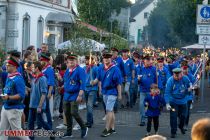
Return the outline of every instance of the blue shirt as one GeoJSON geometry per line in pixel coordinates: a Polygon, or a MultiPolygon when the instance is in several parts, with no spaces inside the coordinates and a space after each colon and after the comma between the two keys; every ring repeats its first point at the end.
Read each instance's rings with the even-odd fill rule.
{"type": "Polygon", "coordinates": [[[86,79],[85,70],[79,66],[77,66],[70,75],[70,69],[67,69],[64,75],[64,101],[76,101],[77,98],[80,90],[81,90],[85,91],[85,87],[86,79]]]}
{"type": "Polygon", "coordinates": [[[123,78],[125,76],[125,72],[124,63],[121,57],[118,57],[112,60],[112,61],[119,69],[123,78]]]}
{"type": "Polygon", "coordinates": [[[25,97],[25,83],[23,77],[20,75],[15,75],[17,76],[9,77],[7,78],[6,83],[6,84],[3,91],[4,91],[4,94],[6,94],[10,96],[17,95],[21,96],[19,100],[10,100],[4,101],[4,108],[7,109],[23,109],[24,107],[23,101],[25,97]]]}
{"type": "Polygon", "coordinates": [[[157,72],[158,78],[158,88],[162,90],[164,90],[166,85],[167,80],[170,78],[170,75],[167,68],[164,66],[162,70],[159,69],[157,72]]]}
{"type": "Polygon", "coordinates": [[[166,103],[172,102],[176,104],[186,104],[188,100],[187,94],[188,95],[192,94],[188,91],[188,87],[189,88],[191,83],[188,77],[187,76],[183,76],[181,80],[178,81],[173,78],[173,76],[169,78],[167,82],[164,96],[166,103]]]}
{"type": "Polygon", "coordinates": [[[89,69],[85,66],[84,68],[86,73],[86,81],[85,85],[86,83],[85,91],[89,92],[92,91],[97,91],[98,89],[98,85],[97,84],[93,86],[91,84],[90,86],[90,81],[93,80],[95,80],[98,76],[97,77],[98,73],[98,67],[96,66],[91,67],[91,71],[89,67],[89,69]]]}
{"type": "Polygon", "coordinates": [[[124,65],[125,75],[127,78],[128,79],[124,79],[124,82],[131,82],[132,78],[132,72],[135,68],[134,69],[134,64],[132,59],[128,58],[127,60],[123,60],[124,65]]]}
{"type": "Polygon", "coordinates": [[[145,114],[147,115],[145,116],[148,116],[153,117],[158,116],[160,115],[160,111],[161,107],[165,106],[165,102],[163,97],[159,94],[160,95],[155,95],[154,97],[150,94],[146,96],[144,100],[144,104],[146,107],[146,101],[149,105],[148,104],[148,108],[145,114]]]}
{"type": "MultiPolygon", "coordinates": [[[[34,81],[37,79],[33,79],[31,83],[31,89],[30,102],[29,107],[32,108],[38,108],[41,98],[42,94],[43,95],[47,96],[47,92],[48,88],[47,84],[47,80],[45,76],[40,77],[36,82],[34,81]]],[[[46,100],[45,100],[42,106],[42,109],[45,109],[46,107],[46,100]]]]}
{"type": "Polygon", "coordinates": [[[98,76],[98,80],[101,81],[102,93],[102,94],[107,95],[113,95],[117,96],[118,95],[117,86],[122,84],[122,80],[120,71],[118,67],[114,65],[109,68],[110,69],[105,70],[104,67],[100,67],[99,70],[98,76]]]}
{"type": "Polygon", "coordinates": [[[180,68],[180,64],[179,61],[175,61],[171,64],[168,64],[168,67],[169,73],[172,77],[173,73],[173,69],[178,68],[180,68]]]}
{"type": "Polygon", "coordinates": [[[150,86],[153,84],[157,83],[156,68],[153,66],[148,66],[150,67],[141,66],[143,67],[139,67],[138,71],[138,75],[140,75],[141,76],[140,81],[140,92],[150,92],[150,86]]]}
{"type": "Polygon", "coordinates": [[[55,86],[55,76],[54,69],[50,66],[46,68],[47,69],[42,70],[42,73],[46,76],[47,80],[48,87],[49,86],[55,86]]]}

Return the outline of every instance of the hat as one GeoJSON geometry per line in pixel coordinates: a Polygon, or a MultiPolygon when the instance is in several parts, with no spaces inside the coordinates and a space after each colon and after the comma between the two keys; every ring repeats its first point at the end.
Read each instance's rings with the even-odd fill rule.
{"type": "Polygon", "coordinates": [[[69,54],[67,58],[68,59],[72,60],[77,59],[77,55],[73,54],[69,54]]]}
{"type": "Polygon", "coordinates": [[[140,54],[139,53],[135,51],[134,53],[133,51],[133,56],[137,58],[140,58],[140,54]]]}
{"type": "Polygon", "coordinates": [[[12,55],[10,56],[18,57],[19,58],[21,54],[21,52],[19,52],[16,50],[12,50],[6,53],[12,55]]]}
{"type": "Polygon", "coordinates": [[[10,57],[7,61],[7,63],[8,63],[16,67],[20,66],[19,65],[19,64],[14,58],[10,57]]]}
{"type": "Polygon", "coordinates": [[[129,52],[129,50],[127,49],[122,49],[121,52],[129,52]]]}
{"type": "Polygon", "coordinates": [[[157,57],[157,62],[160,63],[164,62],[164,58],[163,57],[159,57],[158,59],[157,57]]]}
{"type": "Polygon", "coordinates": [[[143,56],[143,59],[147,59],[147,60],[151,58],[152,57],[148,54],[147,54],[143,56]]]}
{"type": "Polygon", "coordinates": [[[111,48],[111,51],[115,51],[118,52],[120,51],[116,48],[111,48]]]}
{"type": "Polygon", "coordinates": [[[49,62],[50,60],[50,56],[45,53],[41,53],[40,61],[42,61],[49,62]]]}
{"type": "Polygon", "coordinates": [[[105,52],[107,53],[103,53],[102,57],[105,58],[111,58],[112,56],[112,54],[110,53],[105,52]]]}
{"type": "Polygon", "coordinates": [[[178,73],[182,72],[181,68],[175,68],[174,70],[173,68],[173,73],[178,73]]]}
{"type": "Polygon", "coordinates": [[[184,69],[182,70],[187,70],[189,68],[187,67],[189,66],[185,65],[181,67],[184,69]]]}

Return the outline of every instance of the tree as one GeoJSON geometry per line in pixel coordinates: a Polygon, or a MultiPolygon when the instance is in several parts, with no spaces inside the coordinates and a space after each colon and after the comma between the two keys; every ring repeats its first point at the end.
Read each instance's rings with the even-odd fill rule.
{"type": "Polygon", "coordinates": [[[197,42],[197,35],[195,34],[196,22],[196,7],[197,3],[201,3],[202,0],[160,0],[157,4],[157,6],[151,14],[149,18],[148,25],[149,40],[152,45],[159,47],[179,47],[197,42]]]}
{"type": "MultiPolygon", "coordinates": [[[[81,20],[95,26],[109,31],[110,27],[110,19],[109,21],[112,12],[115,11],[119,14],[120,13],[120,9],[123,8],[127,7],[131,4],[125,0],[79,0],[78,7],[79,12],[81,20]]],[[[117,27],[116,25],[115,27],[117,27]]]]}

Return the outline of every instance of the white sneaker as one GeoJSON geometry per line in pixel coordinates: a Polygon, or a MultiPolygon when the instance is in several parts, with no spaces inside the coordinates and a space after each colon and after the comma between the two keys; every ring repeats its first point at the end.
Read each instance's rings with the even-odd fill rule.
{"type": "Polygon", "coordinates": [[[101,119],[104,121],[106,120],[106,115],[101,119]]]}
{"type": "Polygon", "coordinates": [[[83,106],[80,104],[78,109],[81,110],[83,109],[83,106]]]}
{"type": "Polygon", "coordinates": [[[52,117],[58,117],[60,113],[59,112],[58,110],[55,110],[53,114],[54,116],[52,117]]]}
{"type": "Polygon", "coordinates": [[[76,124],[73,128],[73,130],[80,130],[82,128],[78,125],[80,124],[76,124]]]}
{"type": "Polygon", "coordinates": [[[83,104],[83,109],[86,109],[87,108],[86,104],[83,104]]]}
{"type": "Polygon", "coordinates": [[[61,124],[55,128],[59,129],[67,129],[67,126],[63,124],[61,124]]]}

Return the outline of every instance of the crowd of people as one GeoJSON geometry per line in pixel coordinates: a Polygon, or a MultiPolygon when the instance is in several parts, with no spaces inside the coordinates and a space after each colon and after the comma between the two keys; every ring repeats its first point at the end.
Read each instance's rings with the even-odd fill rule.
{"type": "MultiPolygon", "coordinates": [[[[9,51],[5,63],[3,64],[0,76],[2,88],[1,92],[1,96],[3,103],[1,114],[0,130],[20,130],[25,129],[29,130],[40,129],[51,130],[55,133],[53,129],[53,117],[56,116],[63,119],[63,124],[56,127],[66,129],[65,134],[60,138],[69,138],[73,137],[72,133],[73,127],[73,119],[75,119],[81,130],[81,138],[87,137],[88,129],[94,125],[94,106],[97,106],[97,100],[101,97],[105,115],[104,120],[106,120],[105,127],[101,134],[102,137],[106,137],[116,133],[115,126],[115,113],[123,109],[128,110],[139,104],[139,126],[146,126],[146,137],[151,135],[151,127],[153,122],[155,134],[158,134],[159,121],[159,117],[164,107],[170,112],[170,116],[171,138],[176,138],[178,127],[183,135],[186,132],[188,127],[190,115],[190,109],[192,109],[194,100],[197,99],[199,91],[199,84],[201,72],[202,57],[198,55],[194,57],[184,55],[177,49],[166,50],[156,49],[158,50],[144,49],[143,53],[136,51],[131,52],[127,49],[118,50],[117,48],[105,49],[99,56],[91,53],[85,57],[84,63],[72,52],[59,53],[55,58],[49,53],[47,44],[42,44],[40,52],[36,52],[34,46],[28,47],[21,58],[21,53],[16,50],[9,51]],[[84,121],[78,112],[80,105],[86,105],[86,120],[84,121]]],[[[1,134],[0,140],[6,140],[7,136],[1,134]]],[[[22,139],[34,139],[34,137],[19,137],[22,139]]],[[[50,139],[55,139],[55,137],[50,137],[50,139]]]]}

